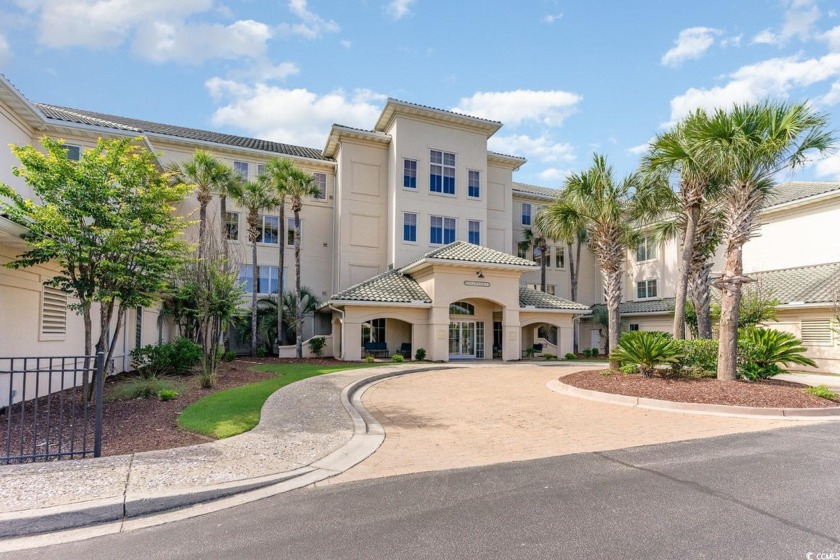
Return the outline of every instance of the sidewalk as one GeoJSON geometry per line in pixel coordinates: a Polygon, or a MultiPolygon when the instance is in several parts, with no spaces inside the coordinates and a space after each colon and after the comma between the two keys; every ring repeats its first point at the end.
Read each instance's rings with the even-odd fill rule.
{"type": "Polygon", "coordinates": [[[834,392],[840,392],[840,376],[832,375],[827,375],[804,373],[798,373],[794,374],[781,374],[774,377],[776,379],[800,383],[812,386],[817,386],[824,385],[834,392]]]}
{"type": "Polygon", "coordinates": [[[273,394],[264,404],[259,425],[247,433],[210,443],[174,449],[92,459],[6,466],[0,468],[0,538],[36,534],[126,519],[186,506],[289,481],[300,483],[283,485],[282,491],[307,485],[338,474],[366,458],[378,448],[385,436],[381,427],[358,403],[367,384],[382,378],[445,367],[404,365],[345,371],[311,378],[292,384],[273,394]]]}

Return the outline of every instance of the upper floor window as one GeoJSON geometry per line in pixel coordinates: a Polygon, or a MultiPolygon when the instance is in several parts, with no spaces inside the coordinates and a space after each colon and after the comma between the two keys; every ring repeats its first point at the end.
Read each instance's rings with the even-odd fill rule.
{"type": "MultiPolygon", "coordinates": [[[[556,295],[556,285],[552,284],[546,284],[546,288],[545,293],[552,295],[556,295]]],[[[541,291],[541,284],[535,283],[528,283],[527,287],[536,291],[541,291]]]]}
{"type": "Polygon", "coordinates": [[[416,188],[417,174],[417,160],[405,159],[404,162],[404,175],[403,184],[404,188],[416,188]]]}
{"type": "Polygon", "coordinates": [[[526,226],[530,226],[531,224],[532,208],[530,203],[522,203],[521,210],[521,224],[526,226]]]}
{"type": "MultiPolygon", "coordinates": [[[[256,288],[258,294],[269,294],[276,293],[278,289],[278,267],[274,266],[257,266],[257,273],[258,276],[256,288]]],[[[250,264],[240,265],[239,282],[243,287],[243,291],[248,294],[253,293],[254,287],[252,266],[250,264]]]]}
{"type": "MultiPolygon", "coordinates": [[[[295,218],[291,217],[287,219],[286,238],[287,242],[287,246],[294,246],[295,242],[295,228],[294,219],[295,218]]],[[[303,223],[301,220],[301,243],[302,241],[302,235],[303,223]]]]}
{"type": "Polygon", "coordinates": [[[431,216],[430,241],[431,244],[448,244],[455,241],[456,225],[456,221],[454,218],[450,218],[437,216],[431,216]]]}
{"type": "Polygon", "coordinates": [[[314,198],[318,199],[323,200],[327,198],[327,175],[324,173],[317,172],[313,173],[314,183],[318,189],[318,194],[314,198]]]}
{"type": "Polygon", "coordinates": [[[655,240],[652,236],[643,237],[636,248],[636,258],[637,262],[657,259],[657,245],[655,240]]]}
{"type": "Polygon", "coordinates": [[[262,216],[262,223],[260,231],[258,232],[257,241],[266,244],[277,244],[279,239],[279,217],[275,216],[262,216]]]}
{"type": "Polygon", "coordinates": [[[520,258],[526,259],[527,257],[528,248],[526,247],[522,244],[517,244],[517,249],[516,247],[517,255],[520,258]]]}
{"type": "Polygon", "coordinates": [[[226,235],[227,239],[232,240],[239,240],[239,212],[226,212],[226,218],[225,223],[226,235]]]}
{"type": "Polygon", "coordinates": [[[555,263],[556,268],[561,269],[565,268],[565,247],[555,247],[556,256],[555,263]]]}
{"type": "Polygon", "coordinates": [[[73,161],[80,161],[81,155],[81,150],[80,146],[74,145],[65,145],[64,147],[67,154],[67,159],[73,161]]]}
{"type": "Polygon", "coordinates": [[[439,193],[455,195],[455,154],[441,151],[430,150],[430,191],[439,193]]]}
{"type": "Polygon", "coordinates": [[[449,309],[449,315],[468,315],[470,316],[475,315],[475,307],[471,304],[467,302],[461,301],[450,304],[449,309]]]}
{"type": "Polygon", "coordinates": [[[472,198],[480,198],[480,171],[470,170],[468,173],[468,196],[472,198]]]}
{"type": "Polygon", "coordinates": [[[651,280],[648,280],[637,282],[637,299],[653,298],[657,297],[657,282],[656,278],[651,280]]]}
{"type": "Polygon", "coordinates": [[[242,177],[242,178],[247,180],[249,176],[249,164],[246,162],[238,161],[234,161],[233,164],[234,171],[242,177]]]}
{"type": "Polygon", "coordinates": [[[481,243],[480,235],[481,223],[480,221],[470,220],[468,222],[468,242],[476,245],[480,245],[481,243]]]}
{"type": "Polygon", "coordinates": [[[408,213],[404,213],[403,238],[404,241],[413,242],[417,242],[417,214],[413,213],[408,213]]]}
{"type": "Polygon", "coordinates": [[[267,170],[267,165],[265,164],[257,164],[257,176],[261,176],[265,174],[267,170]]]}

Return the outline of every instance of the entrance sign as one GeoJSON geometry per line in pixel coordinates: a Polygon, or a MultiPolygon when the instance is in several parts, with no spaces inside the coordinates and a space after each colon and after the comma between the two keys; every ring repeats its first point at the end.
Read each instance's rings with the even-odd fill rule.
{"type": "Polygon", "coordinates": [[[490,282],[482,281],[473,281],[467,280],[463,282],[465,286],[478,287],[490,287],[490,282]]]}

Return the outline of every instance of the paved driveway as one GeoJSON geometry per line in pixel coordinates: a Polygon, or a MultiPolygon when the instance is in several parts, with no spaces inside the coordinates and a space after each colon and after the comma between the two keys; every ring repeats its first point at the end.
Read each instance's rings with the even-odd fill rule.
{"type": "Polygon", "coordinates": [[[341,475],[329,480],[327,484],[404,474],[483,465],[710,437],[728,434],[758,431],[805,424],[804,422],[714,417],[638,409],[559,395],[546,388],[547,381],[588,367],[491,364],[471,364],[462,368],[413,374],[384,381],[368,389],[363,398],[364,405],[384,426],[386,438],[380,449],[365,461],[341,475]]]}

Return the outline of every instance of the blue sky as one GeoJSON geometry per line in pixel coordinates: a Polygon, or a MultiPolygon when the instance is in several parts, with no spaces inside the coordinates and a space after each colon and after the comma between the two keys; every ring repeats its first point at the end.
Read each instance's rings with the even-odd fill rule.
{"type": "MultiPolygon", "coordinates": [[[[30,100],[322,148],[332,122],[370,129],[387,96],[498,120],[506,124],[491,141],[490,149],[527,157],[529,161],[515,176],[516,181],[559,187],[565,174],[586,167],[594,150],[605,153],[621,174],[633,169],[647,141],[692,109],[770,98],[810,101],[840,127],[840,2],[823,0],[708,0],[701,2],[592,0],[588,2],[555,0],[460,2],[423,0],[283,0],[0,0],[0,69],[30,100]]],[[[840,179],[840,155],[816,161],[793,176],[798,179],[840,179]]]]}

